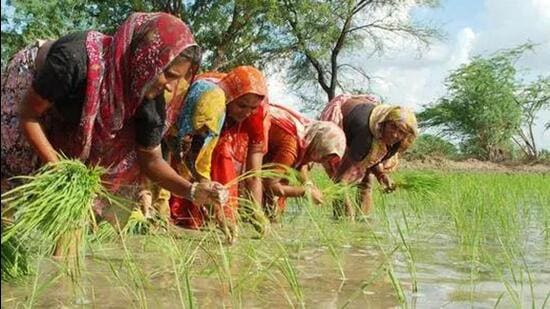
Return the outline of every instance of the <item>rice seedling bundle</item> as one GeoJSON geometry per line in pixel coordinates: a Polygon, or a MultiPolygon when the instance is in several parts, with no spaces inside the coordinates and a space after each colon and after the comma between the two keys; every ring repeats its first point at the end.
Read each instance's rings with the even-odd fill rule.
{"type": "MultiPolygon", "coordinates": [[[[23,243],[16,236],[9,239],[1,244],[1,281],[11,281],[24,276],[30,273],[30,269],[27,249],[23,243]]],[[[2,231],[8,231],[11,227],[11,223],[6,223],[2,219],[2,231]]]]}
{"type": "MultiPolygon", "coordinates": [[[[1,195],[6,208],[1,212],[4,214],[11,211],[15,211],[14,222],[10,228],[2,233],[2,246],[16,235],[23,241],[31,241],[35,235],[49,242],[47,251],[52,252],[56,243],[68,233],[79,230],[84,231],[94,222],[94,214],[91,206],[95,198],[100,198],[108,200],[112,199],[102,185],[101,177],[105,170],[97,167],[88,168],[81,161],[63,159],[58,162],[46,165],[35,174],[31,176],[21,176],[16,178],[23,180],[24,184],[1,195]]],[[[85,233],[80,232],[80,238],[84,237],[85,233]]],[[[77,243],[83,245],[82,239],[77,243]]]]}

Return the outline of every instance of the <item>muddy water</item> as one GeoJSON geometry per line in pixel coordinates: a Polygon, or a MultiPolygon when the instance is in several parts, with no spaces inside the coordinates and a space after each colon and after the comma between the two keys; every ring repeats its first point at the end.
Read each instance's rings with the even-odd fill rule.
{"type": "MultiPolygon", "coordinates": [[[[550,276],[549,249],[543,245],[544,240],[539,231],[531,230],[533,234],[526,249],[525,263],[531,271],[533,286],[532,292],[526,276],[517,270],[501,267],[502,273],[493,272],[496,268],[480,262],[472,262],[464,251],[469,249],[457,245],[452,236],[439,233],[426,233],[413,240],[418,293],[411,293],[412,279],[407,258],[402,253],[396,253],[389,258],[404,290],[408,307],[417,308],[492,308],[498,303],[501,308],[516,307],[507,293],[504,282],[508,282],[511,288],[516,290],[522,307],[531,307],[533,300],[537,308],[541,308],[550,291],[550,276]],[[514,274],[519,283],[514,283],[514,274]]],[[[94,253],[87,256],[84,280],[85,297],[75,298],[70,282],[61,278],[44,286],[55,272],[56,267],[48,260],[43,260],[40,264],[39,276],[34,305],[38,308],[127,308],[138,307],[161,308],[177,308],[182,307],[169,259],[146,240],[136,237],[129,241],[131,252],[138,252],[131,257],[147,279],[147,284],[141,289],[132,283],[137,279],[122,270],[129,268],[122,251],[115,244],[99,246],[94,253]],[[114,276],[118,270],[120,278],[114,276]]],[[[309,308],[389,308],[400,306],[388,276],[384,274],[377,278],[373,278],[384,264],[383,253],[366,238],[362,227],[355,226],[356,231],[347,232],[364,239],[348,244],[334,244],[335,257],[330,248],[321,244],[306,241],[288,252],[286,256],[295,268],[301,288],[304,305],[309,308]],[[343,270],[345,279],[339,269],[338,264],[343,270]]],[[[275,260],[261,255],[271,253],[260,249],[253,260],[245,256],[244,243],[257,247],[269,245],[269,240],[264,242],[244,238],[235,247],[228,250],[228,254],[233,253],[231,267],[233,290],[229,285],[230,280],[220,278],[218,271],[206,262],[208,254],[198,253],[190,281],[195,303],[200,308],[240,307],[251,308],[286,308],[300,305],[281,272],[275,267],[261,276],[255,274],[253,263],[269,264],[275,260]]],[[[2,308],[16,308],[31,302],[34,281],[30,280],[25,284],[2,284],[2,308]]],[[[291,247],[296,247],[292,240],[288,238],[281,242],[291,247]]],[[[282,231],[289,232],[285,226],[282,231]]]]}
{"type": "MultiPolygon", "coordinates": [[[[317,220],[319,227],[307,222],[304,212],[289,210],[287,221],[264,240],[253,239],[246,230],[237,245],[221,249],[213,239],[203,240],[190,267],[180,269],[176,280],[170,254],[176,256],[175,261],[180,262],[191,255],[163,251],[159,238],[139,236],[130,237],[127,242],[130,254],[126,254],[119,242],[93,244],[87,253],[82,284],[84,292],[76,296],[70,282],[63,277],[53,280],[59,269],[50,259],[40,259],[38,277],[30,276],[23,284],[2,283],[2,308],[21,308],[32,303],[37,308],[179,308],[188,303],[183,269],[188,269],[190,289],[196,306],[200,308],[284,308],[304,306],[310,308],[390,308],[403,306],[388,275],[388,266],[392,267],[405,296],[406,306],[410,308],[495,308],[531,307],[542,308],[550,293],[550,248],[540,225],[536,224],[522,232],[520,249],[524,258],[507,262],[501,245],[497,243],[484,245],[481,249],[462,245],[446,226],[450,223],[438,222],[423,225],[407,239],[414,257],[416,274],[412,276],[410,260],[403,250],[393,250],[396,242],[376,219],[368,223],[374,227],[374,233],[369,233],[365,223],[348,224],[317,220]],[[292,279],[284,265],[291,265],[297,277],[299,288],[293,289],[290,283],[292,279]],[[222,252],[228,258],[227,269],[223,268],[222,252]],[[414,277],[418,285],[418,292],[412,293],[414,277]],[[483,252],[475,256],[471,252],[483,252]],[[529,269],[529,275],[521,269],[529,269]],[[131,273],[132,265],[137,270],[131,273]],[[378,245],[373,236],[377,235],[378,245]]],[[[183,233],[177,241],[178,248],[197,248],[205,233],[183,233]]],[[[330,217],[328,212],[319,217],[330,217]]]]}

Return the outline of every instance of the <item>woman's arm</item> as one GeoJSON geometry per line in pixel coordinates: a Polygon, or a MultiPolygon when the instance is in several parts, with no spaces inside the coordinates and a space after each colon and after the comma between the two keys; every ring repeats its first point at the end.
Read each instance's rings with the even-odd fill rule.
{"type": "Polygon", "coordinates": [[[189,197],[192,183],[179,176],[175,170],[163,159],[162,154],[161,147],[158,146],[154,148],[149,148],[137,147],[137,154],[138,162],[143,172],[153,181],[157,183],[162,187],[180,196],[189,197]]]}
{"type": "Polygon", "coordinates": [[[252,172],[255,174],[253,176],[245,180],[246,187],[251,196],[257,204],[261,204],[263,196],[263,189],[262,182],[261,178],[259,174],[263,161],[264,153],[261,151],[263,148],[262,144],[250,144],[248,150],[246,166],[246,172],[252,172]]]}
{"type": "Polygon", "coordinates": [[[44,99],[37,94],[31,86],[28,91],[20,107],[19,115],[20,125],[24,135],[29,143],[44,163],[54,162],[58,161],[57,153],[47,138],[43,129],[38,119],[53,105],[50,102],[44,99]]]}
{"type": "Polygon", "coordinates": [[[142,170],[147,177],[163,188],[175,194],[183,197],[198,205],[202,205],[208,202],[224,203],[227,192],[224,186],[216,182],[204,181],[192,183],[177,174],[162,157],[161,146],[151,148],[137,147],[137,152],[138,162],[142,170]]]}
{"type": "Polygon", "coordinates": [[[309,168],[305,164],[300,170],[301,176],[301,180],[304,185],[298,186],[288,185],[281,182],[281,178],[272,178],[264,182],[266,189],[272,194],[276,196],[283,197],[302,197],[309,193],[310,193],[315,203],[319,204],[323,202],[323,196],[321,192],[314,186],[312,182],[308,180],[307,172],[309,168]]]}
{"type": "Polygon", "coordinates": [[[302,186],[298,186],[286,185],[281,182],[280,179],[270,179],[265,182],[266,189],[270,191],[273,195],[281,197],[281,196],[288,197],[303,197],[306,193],[306,188],[302,186]]]}
{"type": "Polygon", "coordinates": [[[370,171],[374,174],[378,181],[383,186],[383,190],[386,192],[391,192],[395,190],[395,185],[392,180],[387,173],[384,172],[383,164],[381,163],[370,168],[370,171]]]}
{"type": "Polygon", "coordinates": [[[205,181],[197,182],[193,184],[177,174],[177,173],[162,157],[161,147],[159,146],[152,148],[137,147],[137,152],[138,162],[142,170],[149,178],[163,188],[175,194],[182,196],[196,204],[201,205],[208,202],[222,203],[225,202],[226,190],[221,184],[215,182],[205,181]]]}
{"type": "Polygon", "coordinates": [[[248,152],[246,166],[246,172],[252,171],[255,175],[245,180],[246,187],[251,196],[256,203],[261,204],[262,202],[262,183],[261,178],[258,174],[261,168],[264,154],[260,151],[258,151],[254,145],[251,145],[248,152]]]}

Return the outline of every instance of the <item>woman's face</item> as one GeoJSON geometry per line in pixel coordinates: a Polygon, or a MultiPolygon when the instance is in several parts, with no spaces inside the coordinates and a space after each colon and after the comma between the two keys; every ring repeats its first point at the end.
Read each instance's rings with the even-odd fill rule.
{"type": "Polygon", "coordinates": [[[382,131],[382,135],[381,139],[384,144],[388,145],[392,145],[396,143],[401,141],[406,138],[407,134],[400,129],[394,122],[390,121],[383,123],[382,131]]]}
{"type": "Polygon", "coordinates": [[[227,115],[231,118],[237,122],[240,122],[244,120],[254,112],[260,105],[263,97],[258,95],[249,93],[242,96],[236,99],[227,105],[227,115]]]}
{"type": "Polygon", "coordinates": [[[157,78],[148,89],[145,93],[145,98],[150,99],[154,99],[165,91],[172,92],[174,89],[177,80],[181,78],[188,78],[192,69],[192,65],[191,61],[187,60],[180,60],[175,63],[167,67],[157,78]]]}

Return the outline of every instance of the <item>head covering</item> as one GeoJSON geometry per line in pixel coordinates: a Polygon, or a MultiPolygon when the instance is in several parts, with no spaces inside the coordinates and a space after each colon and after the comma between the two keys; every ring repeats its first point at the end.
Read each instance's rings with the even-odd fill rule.
{"type": "Polygon", "coordinates": [[[75,154],[84,160],[88,157],[93,138],[102,141],[106,139],[115,139],[117,131],[121,130],[127,120],[133,116],[138,106],[142,103],[146,90],[171,63],[178,56],[187,48],[196,45],[193,36],[185,23],[176,17],[165,13],[134,13],[120,26],[114,36],[109,36],[92,31],[87,34],[86,47],[88,55],[88,66],[86,92],[86,101],[83,107],[83,116],[79,125],[80,134],[75,154]]]}
{"type": "Polygon", "coordinates": [[[388,105],[386,104],[380,104],[375,107],[372,112],[369,121],[369,128],[375,139],[379,140],[382,135],[382,123],[390,121],[394,123],[407,135],[400,145],[399,152],[403,152],[411,146],[418,134],[417,121],[413,111],[405,107],[388,105]]]}
{"type": "Polygon", "coordinates": [[[205,126],[208,128],[205,136],[203,146],[195,159],[188,155],[187,159],[194,159],[194,162],[187,160],[185,168],[190,169],[191,173],[196,174],[205,179],[210,179],[210,164],[212,152],[216,145],[225,117],[225,99],[223,91],[212,82],[205,80],[198,80],[193,83],[188,93],[179,119],[176,125],[177,132],[176,137],[177,143],[181,143],[184,136],[188,134],[192,134],[205,126]]]}
{"type": "Polygon", "coordinates": [[[246,94],[255,94],[263,97],[267,96],[267,85],[263,74],[255,68],[250,66],[239,66],[228,73],[220,80],[218,84],[224,91],[226,96],[227,104],[231,103],[236,99],[246,94]]]}
{"type": "Polygon", "coordinates": [[[281,105],[273,103],[269,105],[269,113],[271,117],[271,121],[286,132],[295,136],[298,140],[300,148],[297,158],[297,166],[311,162],[320,162],[321,159],[331,154],[335,154],[342,159],[346,146],[346,138],[342,129],[332,122],[312,120],[289,108],[281,105]]]}
{"type": "Polygon", "coordinates": [[[343,157],[346,147],[346,138],[344,132],[334,123],[326,121],[314,121],[306,126],[304,139],[305,153],[309,161],[320,162],[325,157],[331,155],[336,155],[340,158],[343,157]]]}
{"type": "Polygon", "coordinates": [[[246,155],[246,149],[253,145],[262,145],[261,152],[267,152],[267,139],[270,123],[270,118],[267,112],[267,106],[268,102],[267,93],[267,88],[264,76],[260,71],[253,67],[249,66],[241,66],[232,70],[228,73],[210,72],[204,73],[197,76],[197,80],[206,80],[217,84],[224,92],[227,104],[244,95],[250,93],[256,94],[263,97],[259,107],[249,116],[235,127],[236,132],[247,133],[248,139],[237,138],[232,141],[235,158],[240,158],[235,161],[242,161],[246,155]]]}
{"type": "Polygon", "coordinates": [[[186,135],[198,130],[204,126],[208,127],[208,131],[218,136],[225,116],[225,100],[209,100],[209,96],[223,97],[223,92],[212,83],[204,80],[200,80],[193,83],[188,93],[177,123],[178,134],[178,138],[182,138],[186,135]]]}

